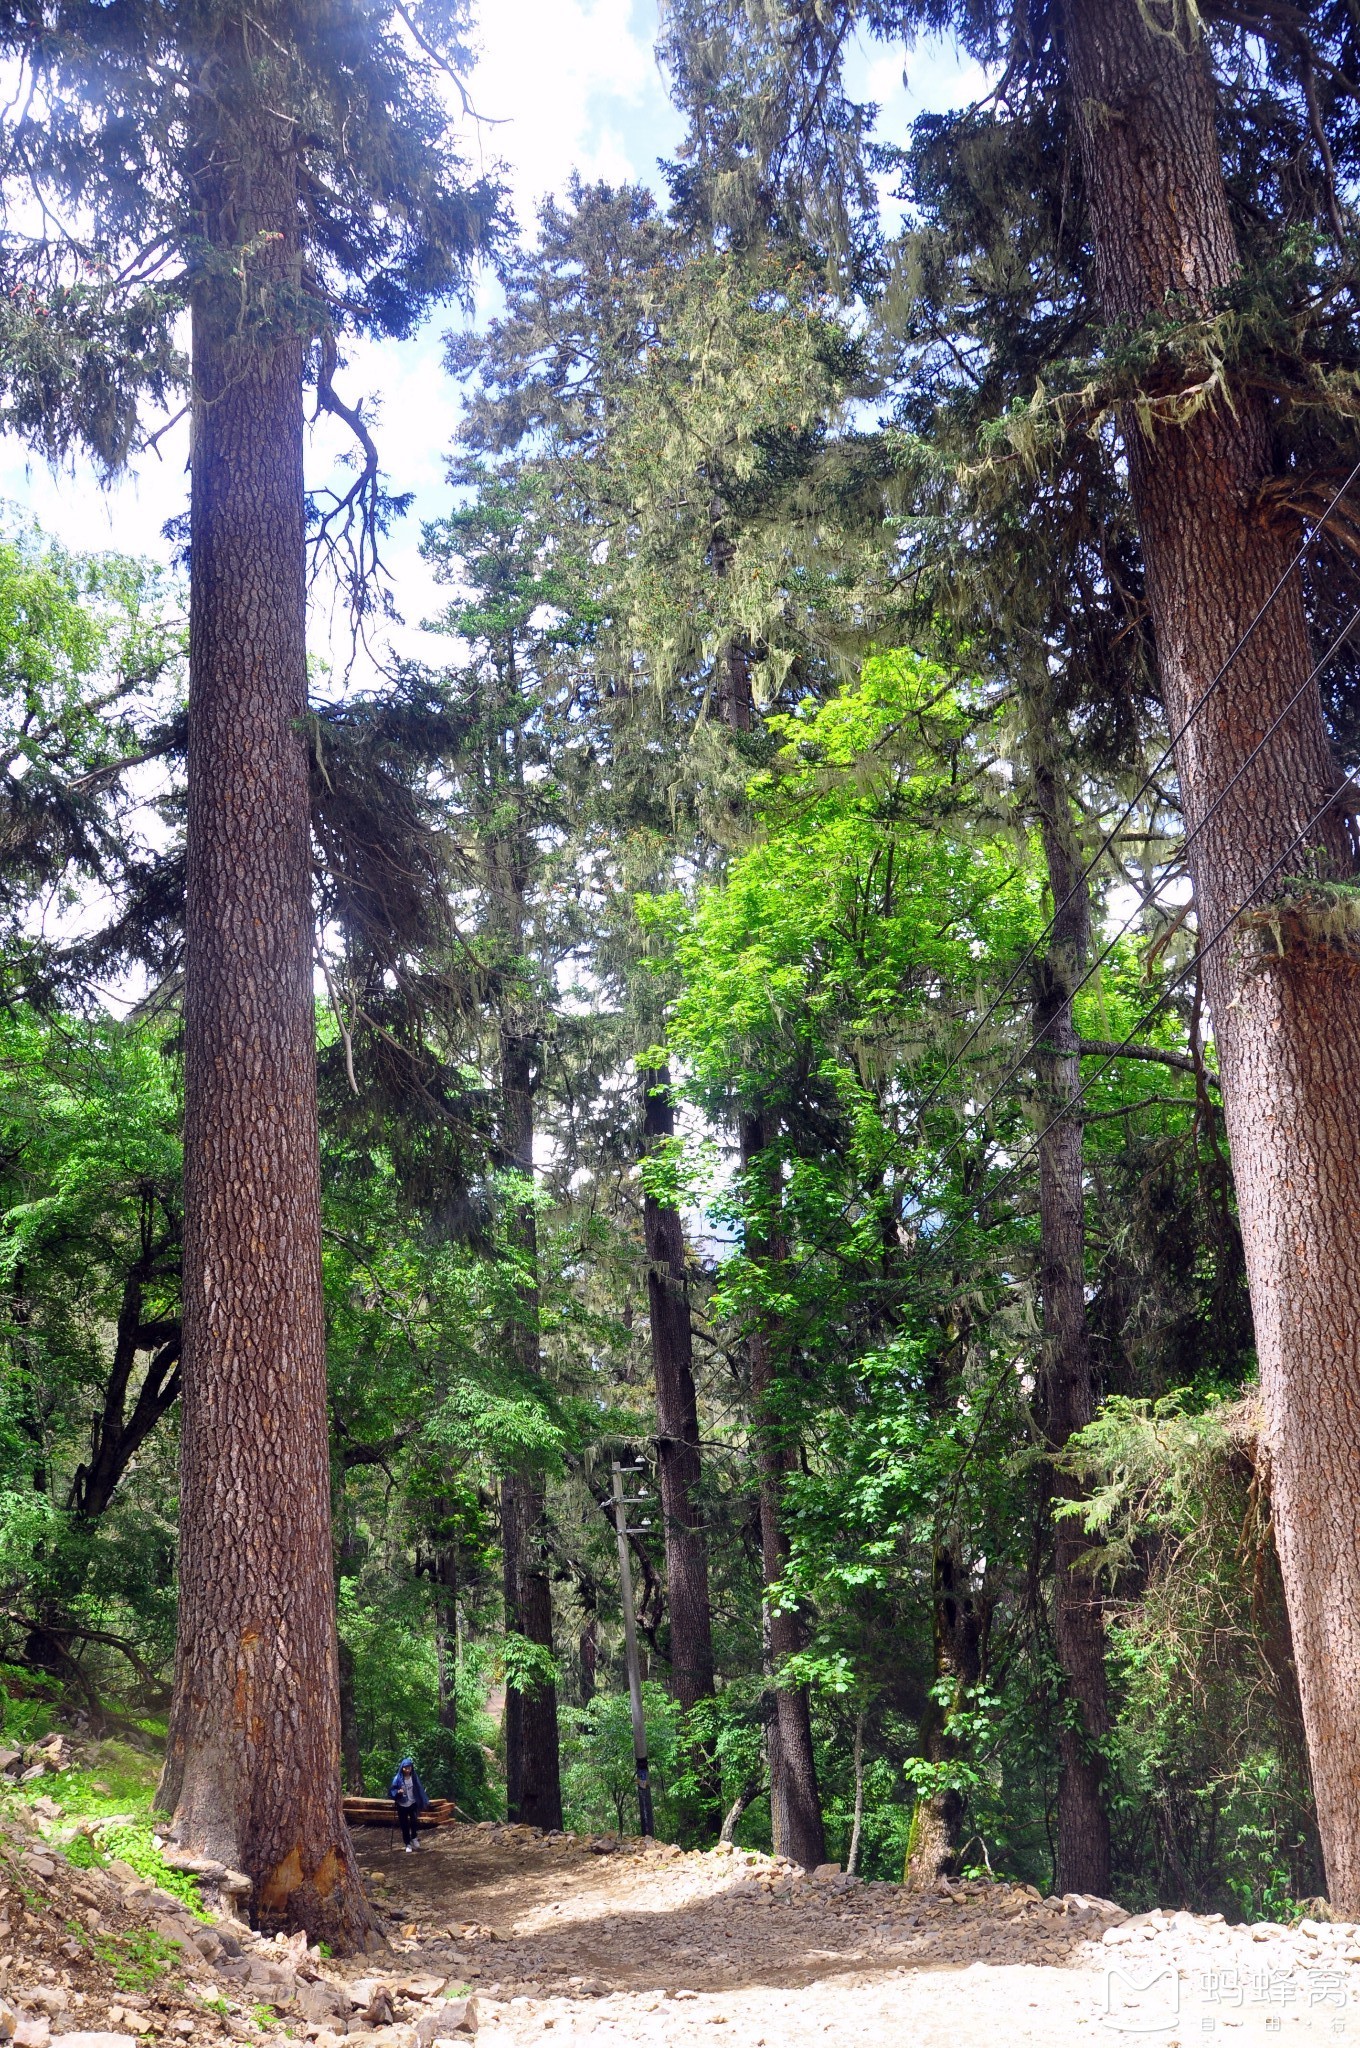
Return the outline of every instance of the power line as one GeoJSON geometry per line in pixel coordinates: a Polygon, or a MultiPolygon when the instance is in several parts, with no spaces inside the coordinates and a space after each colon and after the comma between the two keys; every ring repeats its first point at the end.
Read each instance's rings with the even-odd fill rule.
{"type": "Polygon", "coordinates": [[[1299,566],[1338,503],[1360,476],[1359,460],[1316,520],[1294,556],[1239,637],[1228,657],[1195,701],[1115,823],[1061,903],[1055,905],[1051,918],[1020,960],[1001,990],[974,1026],[917,1111],[918,1120],[937,1099],[946,1081],[1054,930],[1062,912],[1085,885],[1163,769],[1208,700],[1221,685],[1244,647],[1299,566]]]}

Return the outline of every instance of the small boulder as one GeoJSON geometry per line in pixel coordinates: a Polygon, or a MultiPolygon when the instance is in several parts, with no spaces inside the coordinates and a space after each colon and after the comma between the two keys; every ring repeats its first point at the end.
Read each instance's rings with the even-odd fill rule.
{"type": "Polygon", "coordinates": [[[348,2008],[348,2002],[338,1989],[323,1980],[298,1982],[295,2001],[298,2010],[305,2020],[322,2027],[330,2020],[343,2017],[348,2008]]]}
{"type": "Polygon", "coordinates": [[[810,1873],[813,1882],[828,1882],[842,1875],[840,1862],[828,1862],[816,1866],[810,1873]]]}
{"type": "Polygon", "coordinates": [[[478,2017],[475,1997],[445,2000],[420,2017],[416,2025],[414,2039],[417,2048],[433,2048],[436,2042],[451,2041],[457,2036],[467,2037],[478,2031],[478,2017]]]}
{"type": "Polygon", "coordinates": [[[373,1991],[369,2001],[361,2015],[363,2024],[371,2028],[382,2028],[393,2024],[395,2016],[387,1986],[380,1984],[373,1991]]]}

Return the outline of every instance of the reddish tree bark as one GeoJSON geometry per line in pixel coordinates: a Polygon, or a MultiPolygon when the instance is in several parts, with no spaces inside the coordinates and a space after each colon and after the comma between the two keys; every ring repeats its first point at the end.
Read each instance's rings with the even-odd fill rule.
{"type": "MultiPolygon", "coordinates": [[[[1354,945],[1334,944],[1301,913],[1280,920],[1280,947],[1240,928],[1214,949],[1204,969],[1220,1063],[1265,1403],[1275,1520],[1332,1902],[1344,1915],[1360,1915],[1360,1285],[1355,1278],[1360,1171],[1351,1107],[1360,1097],[1360,984],[1354,945]]],[[[1202,45],[1150,26],[1139,0],[1070,0],[1064,12],[1070,81],[1104,312],[1114,324],[1202,313],[1239,270],[1215,127],[1215,92],[1202,45]]],[[[1168,719],[1178,728],[1288,568],[1299,532],[1263,509],[1262,488],[1272,474],[1270,420],[1263,398],[1242,387],[1224,401],[1147,434],[1130,418],[1124,431],[1168,719]]],[[[1285,874],[1351,871],[1343,820],[1334,813],[1313,836],[1313,858],[1289,848],[1337,781],[1316,687],[1309,688],[1191,850],[1200,931],[1207,936],[1249,899],[1278,860],[1285,874]]],[[[1293,574],[1176,751],[1186,825],[1196,828],[1310,671],[1302,588],[1293,574]]]]}
{"type": "MultiPolygon", "coordinates": [[[[1034,779],[1054,912],[1051,940],[1040,966],[1034,1021],[1037,1038],[1043,1352],[1038,1392],[1039,1423],[1049,1448],[1060,1450],[1095,1414],[1095,1392],[1086,1306],[1083,1128],[1075,1103],[1081,1087],[1080,1044],[1073,1017],[1071,991],[1087,959],[1090,919],[1087,885],[1073,840],[1067,798],[1051,768],[1041,764],[1034,779]]],[[[1098,1589],[1081,1559],[1089,1545],[1078,1523],[1059,1515],[1053,1528],[1054,1639],[1064,1688],[1060,1726],[1056,1889],[1105,1896],[1110,1880],[1110,1832],[1099,1743],[1109,1730],[1104,1623],[1098,1589]]],[[[1080,1489],[1067,1473],[1049,1468],[1050,1498],[1060,1505],[1080,1497],[1080,1489]]]]}
{"type": "MultiPolygon", "coordinates": [[[[679,1212],[644,1193],[644,1228],[648,1262],[648,1297],[658,1425],[658,1466],[668,1583],[672,1685],[677,1701],[687,1710],[714,1691],[714,1671],[706,1541],[697,1500],[701,1472],[687,1267],[679,1212]]],[[[649,1151],[675,1134],[669,1074],[664,1071],[642,1073],[645,1143],[649,1151]]]]}
{"type": "Polygon", "coordinates": [[[159,1795],[180,1844],[244,1870],[253,1880],[252,1914],[261,1927],[298,1928],[342,1951],[363,1943],[371,1924],[340,1807],[340,1733],[320,1248],[307,751],[299,725],[306,709],[302,337],[292,329],[298,287],[297,168],[292,124],[258,112],[256,63],[239,23],[207,61],[196,187],[204,237],[218,260],[205,265],[191,311],[194,389],[186,991],[185,1248],[179,1631],[167,1758],[159,1795]]]}

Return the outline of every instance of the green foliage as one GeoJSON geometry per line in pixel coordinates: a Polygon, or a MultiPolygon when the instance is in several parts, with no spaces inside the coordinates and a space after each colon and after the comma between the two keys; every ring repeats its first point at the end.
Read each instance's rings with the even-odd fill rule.
{"type": "Polygon", "coordinates": [[[554,1685],[559,1677],[558,1665],[551,1650],[509,1629],[502,1640],[502,1658],[507,1683],[522,1694],[531,1695],[554,1685]]]}
{"type": "MultiPolygon", "coordinates": [[[[585,1706],[562,1711],[562,1749],[564,1820],[567,1828],[581,1832],[617,1831],[621,1834],[638,1834],[639,1820],[634,1748],[629,1699],[627,1693],[599,1693],[585,1706]]],[[[660,1839],[675,1840],[681,1819],[683,1787],[678,1769],[681,1750],[681,1718],[673,1700],[662,1687],[649,1680],[643,1685],[643,1705],[656,1831],[660,1839]]]]}
{"type": "Polygon", "coordinates": [[[1322,1881],[1299,1706],[1279,1573],[1256,1463],[1259,1419],[1254,1399],[1205,1401],[1183,1389],[1152,1402],[1113,1398],[1073,1443],[1070,1462],[1089,1482],[1090,1498],[1077,1512],[1096,1543],[1093,1553],[1116,1587],[1109,1634],[1119,1713],[1111,1743],[1124,1824],[1134,1831],[1152,1826],[1196,1893],[1251,1918],[1284,1911],[1289,1899],[1316,1896],[1322,1881]],[[1133,1552],[1151,1545],[1153,1560],[1133,1597],[1119,1595],[1133,1552]]]}
{"type": "Polygon", "coordinates": [[[25,81],[23,101],[6,119],[6,143],[46,202],[6,259],[16,287],[6,297],[7,424],[54,456],[84,444],[110,469],[122,464],[136,445],[143,408],[164,408],[186,374],[175,331],[193,283],[235,290],[240,325],[251,340],[289,330],[333,338],[342,327],[378,335],[406,333],[428,303],[459,290],[473,254],[495,238],[500,195],[491,181],[466,177],[440,88],[443,70],[466,63],[466,11],[458,0],[425,10],[418,38],[406,38],[392,9],[355,0],[317,29],[289,21],[255,44],[243,19],[222,8],[210,28],[223,80],[212,107],[239,156],[261,150],[265,108],[307,109],[309,171],[284,226],[305,252],[309,286],[281,291],[265,259],[277,226],[261,236],[252,215],[225,235],[183,199],[209,115],[195,91],[197,48],[178,19],[139,8],[116,35],[92,21],[53,32],[16,18],[4,30],[4,53],[25,81]],[[363,301],[349,302],[347,282],[364,277],[363,301]]]}
{"type": "Polygon", "coordinates": [[[95,1823],[89,1829],[102,1858],[123,1861],[141,1877],[177,1898],[199,1919],[206,1920],[210,1917],[204,1909],[194,1879],[189,1875],[174,1869],[166,1863],[153,1838],[153,1828],[149,1823],[125,1822],[95,1823]]]}
{"type": "Polygon", "coordinates": [[[177,1965],[182,1944],[149,1930],[140,1929],[121,1934],[97,1934],[88,1938],[93,1953],[110,1969],[115,1984],[119,1991],[141,1993],[154,1991],[177,1965]]]}
{"type": "MultiPolygon", "coordinates": [[[[1143,573],[1110,409],[1132,405],[1158,432],[1253,380],[1276,395],[1282,492],[1350,467],[1355,411],[1354,280],[1338,265],[1297,82],[1265,29],[1221,83],[1230,193],[1245,250],[1241,284],[1203,315],[1112,335],[1100,320],[1049,19],[1014,46],[1007,9],[892,0],[863,17],[874,35],[951,25],[1003,83],[968,112],[927,118],[875,164],[903,179],[907,225],[887,246],[840,57],[853,10],[675,0],[663,42],[691,131],[669,172],[671,196],[575,183],[505,262],[503,313],[448,351],[468,401],[447,511],[424,531],[446,656],[308,717],[326,1001],[318,1007],[328,1371],[348,1768],[380,1793],[402,1754],[474,1819],[503,1811],[503,1690],[558,1689],[568,1824],[632,1830],[636,1793],[606,1472],[661,1438],[647,1336],[657,1281],[643,1203],[678,1215],[685,1242],[718,1690],[681,1717],[667,1682],[673,1637],[661,1516],[633,1536],[658,1831],[700,1841],[740,1796],[742,1845],[770,1846],[766,1735],[775,1684],[807,1688],[830,1854],[846,1855],[862,1754],[861,1870],[897,1879],[927,1808],[949,1812],[956,1864],[1050,1884],[1058,1732],[1072,1713],[1057,1656],[1034,1147],[1052,1077],[1035,1019],[1068,966],[1048,933],[1054,836],[1081,867],[1161,746],[1143,573]],[[511,1473],[542,1487],[554,1644],[528,1641],[504,1598],[500,1482],[511,1473]],[[666,1068],[678,1123],[643,1162],[641,1074],[666,1068]],[[766,1586],[757,1478],[776,1486],[787,1559],[766,1586]],[[767,1670],[768,1614],[796,1617],[802,1647],[767,1670]]],[[[124,827],[127,762],[181,752],[178,624],[154,575],[18,540],[0,551],[0,1623],[12,1737],[102,1698],[147,1717],[163,1708],[173,1643],[179,1262],[178,789],[161,804],[168,851],[148,864],[124,827]],[[117,895],[113,934],[68,950],[36,940],[35,896],[54,886],[72,913],[91,884],[117,895]],[[150,960],[157,1000],[117,1022],[88,999],[89,972],[150,960]]],[[[1193,915],[1149,902],[1184,856],[1174,788],[1154,782],[1088,877],[1094,932],[1149,904],[1077,993],[1073,1023],[1089,1047],[1140,1032],[1139,1061],[1083,1052],[1084,1303],[1103,1406],[1060,1464],[1104,1577],[1113,1726],[1104,1750],[1119,1895],[1272,1913],[1320,1887],[1301,1737],[1250,1414],[1251,1335],[1212,1048],[1187,966],[1193,915]]],[[[495,191],[461,171],[430,65],[388,6],[353,0],[311,38],[292,25],[213,105],[246,145],[264,88],[306,118],[308,173],[294,226],[307,287],[273,293],[258,251],[186,240],[179,198],[193,116],[177,21],[134,9],[78,53],[109,91],[70,96],[71,24],[10,23],[12,141],[108,246],[87,276],[76,244],[15,241],[3,408],[39,444],[125,459],[145,409],[184,377],[174,337],[187,289],[239,281],[240,339],[300,333],[324,407],[340,329],[401,333],[497,233],[495,191]],[[132,112],[123,170],[104,149],[113,105],[132,112]],[[138,237],[170,267],[118,266],[138,237]]],[[[78,1828],[72,1857],[115,1854],[192,1903],[152,1843],[147,1765],[108,1751],[54,1788],[78,1828]]],[[[1287,945],[1290,918],[1341,944],[1351,906],[1322,894],[1261,913],[1260,942],[1287,945]]],[[[1319,102],[1345,192],[1360,169],[1360,123],[1327,88],[1319,102]]],[[[1317,626],[1351,577],[1321,538],[1305,594],[1317,626]]],[[[466,17],[456,4],[418,19],[461,62],[466,17]]],[[[1339,735],[1358,728],[1350,669],[1329,705],[1339,735]]],[[[360,564],[384,507],[365,471],[360,564]]]]}

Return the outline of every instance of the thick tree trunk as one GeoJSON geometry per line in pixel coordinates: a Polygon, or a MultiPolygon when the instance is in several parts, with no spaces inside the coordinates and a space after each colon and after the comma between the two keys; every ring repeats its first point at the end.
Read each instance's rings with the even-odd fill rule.
{"type": "MultiPolygon", "coordinates": [[[[519,1479],[512,1473],[504,1476],[501,1487],[501,1516],[504,1622],[506,1634],[524,1634],[520,1597],[520,1574],[519,1567],[521,1518],[517,1500],[519,1479]]],[[[519,1819],[523,1765],[522,1695],[507,1679],[502,1723],[506,1761],[506,1802],[508,1819],[514,1821],[519,1819]]]]}
{"type": "MultiPolygon", "coordinates": [[[[767,1610],[767,1635],[774,1686],[772,1718],[767,1729],[774,1852],[811,1869],[827,1860],[807,1687],[779,1682],[782,1663],[806,1647],[806,1624],[796,1608],[770,1606],[767,1610]]],[[[782,1512],[782,1494],[786,1474],[796,1467],[797,1447],[775,1410],[775,1358],[770,1332],[758,1322],[748,1338],[753,1426],[756,1435],[763,1578],[767,1589],[784,1579],[789,1552],[782,1512]]],[[[759,1119],[743,1115],[740,1124],[741,1167],[748,1178],[759,1170],[767,1136],[759,1119]]],[[[747,1228],[747,1257],[777,1259],[781,1252],[777,1240],[760,1226],[747,1228]]]]}
{"type": "MultiPolygon", "coordinates": [[[[556,1688],[550,1681],[522,1689],[506,1685],[507,1810],[511,1819],[546,1829],[562,1828],[556,1688]]],[[[530,1473],[508,1474],[502,1484],[502,1518],[505,1565],[507,1626],[534,1644],[551,1652],[553,1645],[551,1586],[545,1560],[543,1530],[545,1503],[542,1486],[530,1473]]]]}
{"type": "MultiPolygon", "coordinates": [[[[1083,969],[1089,945],[1089,902],[1065,794],[1050,767],[1040,766],[1033,777],[1055,915],[1051,942],[1040,968],[1034,1023],[1041,1042],[1037,1053],[1043,1352],[1038,1398],[1040,1422],[1048,1446],[1057,1451],[1094,1416],[1095,1396],[1086,1308],[1083,1134],[1079,1113],[1052,1120],[1076,1100],[1081,1086],[1079,1044],[1070,992],[1083,969]]],[[[1056,1890],[1106,1895],[1110,1883],[1110,1834],[1099,1744],[1109,1731],[1103,1615],[1096,1585],[1081,1561],[1087,1542],[1071,1518],[1056,1518],[1053,1541],[1055,1643],[1064,1692],[1058,1738],[1060,1760],[1056,1890]]],[[[1067,1475],[1049,1468],[1050,1499],[1059,1504],[1078,1498],[1081,1491],[1067,1475]]]]}
{"type": "MultiPolygon", "coordinates": [[[[933,1636],[934,1690],[921,1721],[921,1755],[942,1772],[960,1752],[952,1725],[970,1689],[980,1682],[984,1670],[990,1610],[987,1605],[959,1586],[953,1553],[941,1546],[934,1559],[934,1629],[933,1636]]],[[[957,1786],[945,1783],[919,1797],[912,1818],[903,1875],[903,1884],[914,1890],[928,1889],[954,1870],[965,1813],[964,1797],[957,1786]]]]}
{"type": "MultiPolygon", "coordinates": [[[[522,1691],[508,1686],[506,1715],[507,1803],[512,1819],[547,1829],[561,1829],[562,1819],[556,1688],[549,1680],[522,1691]]],[[[530,1642],[552,1653],[553,1644],[551,1587],[544,1545],[545,1495],[541,1479],[528,1470],[506,1476],[502,1490],[507,1623],[530,1642]]],[[[502,1033],[502,1145],[507,1162],[526,1179],[533,1179],[533,1100],[537,1049],[531,1037],[509,1028],[502,1033]]],[[[539,1370],[538,1298],[536,1285],[529,1289],[509,1334],[510,1347],[525,1378],[535,1378],[539,1370]]],[[[536,1222],[533,1207],[525,1204],[512,1221],[513,1234],[529,1271],[537,1273],[536,1222]]]]}
{"type": "MultiPolygon", "coordinates": [[[[686,1257],[679,1213],[650,1194],[644,1194],[644,1225],[648,1264],[648,1296],[658,1424],[658,1466],[669,1596],[672,1685],[677,1700],[685,1710],[714,1692],[714,1673],[706,1539],[697,1498],[701,1474],[686,1257]]],[[[649,1151],[675,1134],[668,1072],[643,1072],[645,1142],[649,1151]]]]}
{"type": "MultiPolygon", "coordinates": [[[[1332,1902],[1344,1915],[1360,1915],[1360,1281],[1357,1277],[1360,1162],[1351,1109],[1360,1096],[1360,985],[1354,941],[1333,944],[1303,913],[1281,919],[1279,946],[1240,930],[1216,947],[1204,970],[1219,1054],[1266,1412],[1274,1512],[1332,1902]]],[[[1138,0],[1068,0],[1065,21],[1072,90],[1104,310],[1113,323],[1202,311],[1238,269],[1214,124],[1214,90],[1202,49],[1150,29],[1138,0]]],[[[1261,398],[1241,388],[1225,401],[1147,435],[1130,419],[1125,436],[1168,718],[1178,727],[1288,567],[1298,533],[1264,515],[1258,495],[1272,465],[1269,415],[1261,398]]],[[[1339,816],[1317,831],[1312,859],[1289,847],[1337,781],[1315,686],[1237,784],[1191,853],[1200,929],[1207,936],[1250,897],[1278,859],[1285,875],[1349,873],[1351,860],[1339,816]]],[[[1186,824],[1195,827],[1309,672],[1309,650],[1299,578],[1294,574],[1177,751],[1186,824]]]]}
{"type": "MultiPolygon", "coordinates": [[[[167,1758],[159,1794],[181,1845],[245,1870],[253,1880],[252,1915],[263,1928],[300,1928],[341,1952],[363,1943],[371,1924],[340,1807],[340,1733],[320,1248],[307,752],[299,723],[306,709],[302,340],[288,331],[290,297],[298,288],[294,138],[286,123],[231,124],[219,108],[234,97],[220,77],[204,105],[222,125],[201,139],[198,192],[206,238],[222,255],[197,288],[192,315],[194,390],[186,965],[185,1271],[179,1629],[167,1758]]],[[[261,90],[240,50],[236,83],[249,101],[261,90]]]]}

